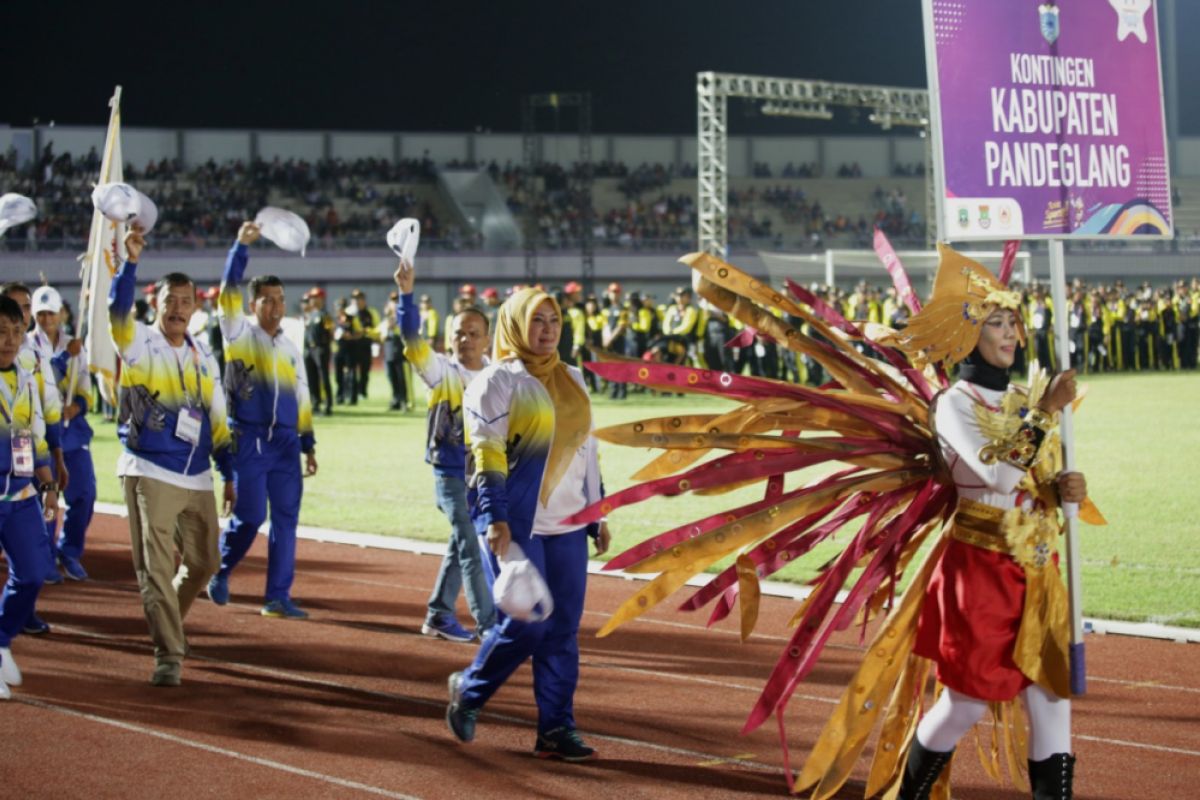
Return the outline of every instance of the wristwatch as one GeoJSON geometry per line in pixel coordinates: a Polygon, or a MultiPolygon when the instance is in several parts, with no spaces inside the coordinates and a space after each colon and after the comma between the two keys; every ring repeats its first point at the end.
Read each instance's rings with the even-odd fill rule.
{"type": "Polygon", "coordinates": [[[56,481],[48,481],[39,485],[38,490],[39,494],[44,494],[52,491],[56,493],[60,490],[56,481]]]}

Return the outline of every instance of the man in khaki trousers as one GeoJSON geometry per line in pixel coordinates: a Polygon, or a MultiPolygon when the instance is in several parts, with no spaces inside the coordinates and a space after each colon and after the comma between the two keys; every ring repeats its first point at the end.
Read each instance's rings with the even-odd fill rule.
{"type": "Polygon", "coordinates": [[[196,597],[219,566],[218,540],[219,530],[210,460],[215,461],[225,481],[225,503],[232,502],[230,435],[218,365],[206,343],[186,333],[197,302],[194,283],[183,273],[170,273],[156,283],[157,319],[152,327],[135,321],[132,312],[137,283],[136,268],[145,241],[136,227],[125,238],[128,258],[113,280],[109,298],[110,333],[122,360],[117,434],[125,447],[117,463],[128,509],[134,566],[155,652],[155,668],[149,681],[156,686],[177,686],[181,684],[182,662],[188,650],[182,622],[196,597]],[[177,548],[182,562],[176,567],[177,548]]]}

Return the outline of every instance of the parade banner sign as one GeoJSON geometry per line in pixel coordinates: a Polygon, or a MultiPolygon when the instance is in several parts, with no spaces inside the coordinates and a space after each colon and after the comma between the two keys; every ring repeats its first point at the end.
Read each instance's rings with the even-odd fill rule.
{"type": "Polygon", "coordinates": [[[1172,216],[1155,3],[1151,0],[924,0],[924,7],[940,238],[944,240],[1155,237],[1172,237],[1172,216]]]}

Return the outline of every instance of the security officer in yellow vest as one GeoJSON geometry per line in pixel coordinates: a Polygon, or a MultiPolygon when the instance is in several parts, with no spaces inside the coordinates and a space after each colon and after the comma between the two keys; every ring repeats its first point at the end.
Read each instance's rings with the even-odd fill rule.
{"type": "Polygon", "coordinates": [[[580,355],[586,344],[586,336],[587,326],[585,313],[582,307],[582,285],[575,281],[569,281],[563,289],[561,307],[565,316],[562,327],[559,351],[561,360],[573,366],[579,366],[580,355]]]}

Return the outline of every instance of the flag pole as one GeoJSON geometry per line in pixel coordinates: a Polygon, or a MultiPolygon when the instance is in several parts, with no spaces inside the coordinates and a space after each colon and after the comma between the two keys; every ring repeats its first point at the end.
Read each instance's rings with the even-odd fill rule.
{"type": "MultiPolygon", "coordinates": [[[[1070,668],[1071,692],[1079,696],[1086,692],[1086,674],[1085,647],[1083,639],[1081,556],[1079,549],[1078,528],[1078,503],[1064,503],[1067,575],[1070,609],[1070,668]]],[[[1060,371],[1070,368],[1070,346],[1067,321],[1068,311],[1066,288],[1064,245],[1061,238],[1053,238],[1049,242],[1050,279],[1054,308],[1052,314],[1056,344],[1056,353],[1060,371]]],[[[1060,427],[1065,471],[1075,471],[1072,405],[1068,404],[1062,409],[1060,427]]]]}
{"type": "MultiPolygon", "coordinates": [[[[79,328],[76,338],[87,342],[93,305],[97,301],[94,290],[96,271],[104,267],[102,236],[106,220],[94,209],[87,252],[81,256],[81,294],[79,306],[79,328]]],[[[110,182],[113,161],[119,139],[120,107],[122,87],[117,84],[109,101],[110,115],[106,133],[106,139],[97,183],[110,182]]],[[[78,380],[78,370],[69,376],[68,392],[64,402],[71,402],[78,380]]],[[[64,419],[64,427],[69,426],[69,421],[64,419]]]]}

